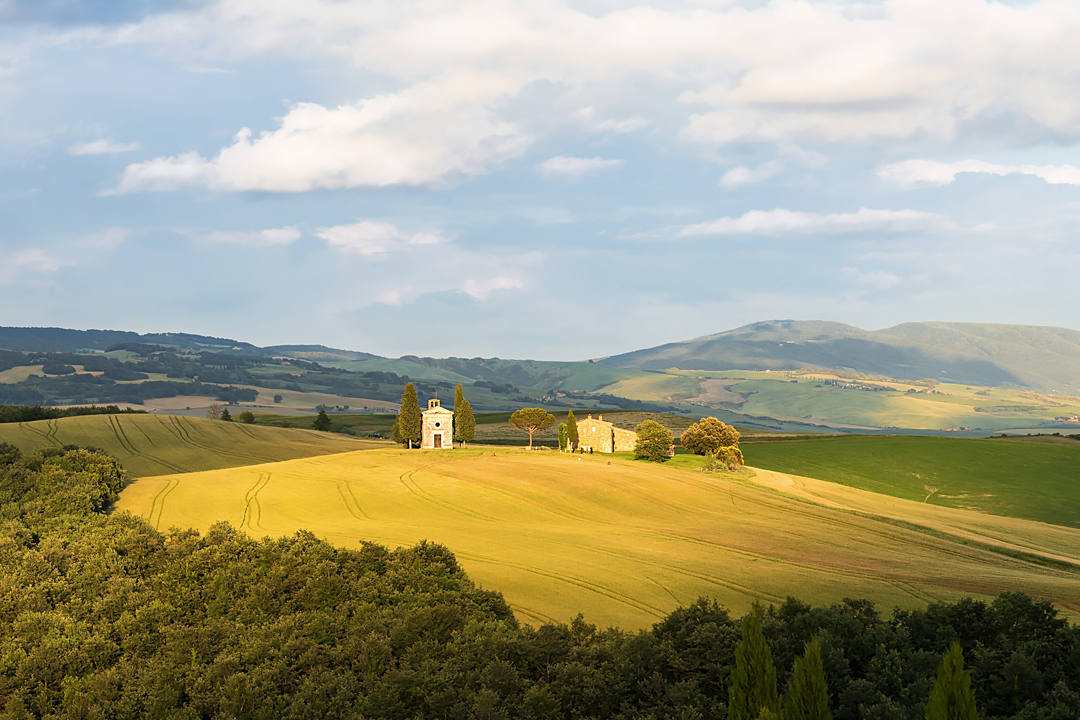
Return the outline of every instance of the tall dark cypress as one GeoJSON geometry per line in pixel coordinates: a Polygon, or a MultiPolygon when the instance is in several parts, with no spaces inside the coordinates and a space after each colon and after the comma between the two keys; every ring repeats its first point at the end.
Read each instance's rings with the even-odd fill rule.
{"type": "Polygon", "coordinates": [[[398,416],[398,425],[402,440],[407,443],[411,450],[414,442],[419,443],[421,439],[421,429],[422,417],[415,386],[410,382],[405,385],[402,396],[401,405],[398,416]]]}
{"type": "Polygon", "coordinates": [[[828,689],[825,678],[821,655],[821,641],[815,637],[805,644],[803,657],[795,659],[793,674],[785,694],[783,710],[783,720],[833,720],[828,707],[828,689]]]}
{"type": "Polygon", "coordinates": [[[455,393],[453,426],[454,424],[454,439],[461,443],[463,447],[470,441],[475,438],[476,421],[470,404],[464,396],[462,384],[458,383],[455,393]]]}
{"type": "Polygon", "coordinates": [[[970,676],[965,670],[962,650],[959,644],[954,642],[944,656],[939,668],[936,681],[931,693],[925,712],[925,720],[978,720],[974,696],[971,689],[970,676]]]}
{"type": "Polygon", "coordinates": [[[776,672],[770,651],[762,631],[762,608],[755,602],[752,612],[743,620],[742,639],[735,652],[736,662],[729,686],[728,720],[757,720],[764,709],[775,715],[779,710],[780,703],[777,688],[776,672]]]}

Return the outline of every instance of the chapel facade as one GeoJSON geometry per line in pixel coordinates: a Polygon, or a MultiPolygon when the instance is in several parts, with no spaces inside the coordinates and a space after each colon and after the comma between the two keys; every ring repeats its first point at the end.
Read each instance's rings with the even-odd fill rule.
{"type": "Polygon", "coordinates": [[[421,449],[453,449],[453,412],[441,406],[440,400],[434,398],[429,400],[429,408],[422,412],[422,428],[421,449]]]}

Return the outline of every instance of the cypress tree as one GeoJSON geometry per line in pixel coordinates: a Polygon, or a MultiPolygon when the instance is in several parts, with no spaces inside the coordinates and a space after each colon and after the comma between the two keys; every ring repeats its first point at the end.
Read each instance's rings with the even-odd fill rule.
{"type": "Polygon", "coordinates": [[[223,421],[232,422],[232,417],[228,409],[229,408],[222,408],[220,415],[220,419],[223,421]]]}
{"type": "Polygon", "coordinates": [[[404,386],[398,418],[399,431],[403,442],[407,443],[409,448],[412,449],[413,443],[421,440],[422,424],[422,417],[416,389],[413,383],[409,382],[404,386]]]}
{"type": "Polygon", "coordinates": [[[569,448],[572,450],[576,450],[579,443],[579,435],[573,410],[567,412],[567,420],[566,420],[569,448]]]}
{"type": "Polygon", "coordinates": [[[324,408],[320,408],[317,416],[313,423],[314,429],[322,431],[329,431],[331,427],[332,423],[324,408]]]}
{"type": "Polygon", "coordinates": [[[475,438],[476,421],[470,404],[464,396],[462,384],[459,383],[455,391],[454,412],[453,422],[454,426],[454,439],[462,443],[462,447],[475,438]]]}
{"type": "Polygon", "coordinates": [[[394,442],[398,444],[403,444],[404,440],[401,434],[399,424],[396,420],[392,428],[391,435],[394,442]]]}
{"type": "Polygon", "coordinates": [[[795,660],[792,678],[789,682],[783,709],[783,720],[833,720],[828,707],[828,689],[825,679],[821,656],[821,644],[819,639],[815,637],[805,644],[804,656],[795,660]]]}
{"type": "Polygon", "coordinates": [[[764,709],[775,715],[779,710],[780,703],[777,688],[776,671],[769,648],[762,633],[762,609],[756,601],[751,613],[743,619],[742,639],[736,650],[736,665],[730,681],[729,690],[728,720],[756,720],[764,709]]]}
{"type": "Polygon", "coordinates": [[[927,705],[925,715],[926,720],[978,720],[974,697],[970,685],[970,676],[965,670],[962,650],[959,644],[954,642],[944,656],[938,670],[937,678],[927,705]]]}

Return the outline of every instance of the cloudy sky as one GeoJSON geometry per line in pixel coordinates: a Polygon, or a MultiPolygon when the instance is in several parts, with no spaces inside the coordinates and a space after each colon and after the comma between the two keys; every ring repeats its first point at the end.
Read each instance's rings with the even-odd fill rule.
{"type": "Polygon", "coordinates": [[[214,333],[262,344],[312,342],[379,353],[577,359],[623,351],[776,318],[837,320],[873,329],[915,319],[1013,322],[1080,327],[1080,3],[1070,0],[995,2],[983,0],[583,2],[392,0],[0,0],[0,324],[214,333]]]}

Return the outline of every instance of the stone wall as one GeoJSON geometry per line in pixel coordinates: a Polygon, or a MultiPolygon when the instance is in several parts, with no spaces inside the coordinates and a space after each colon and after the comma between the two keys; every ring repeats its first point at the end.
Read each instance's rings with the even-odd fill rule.
{"type": "Polygon", "coordinates": [[[602,414],[595,418],[591,415],[577,421],[579,440],[579,446],[587,451],[591,448],[593,452],[609,453],[627,451],[633,451],[636,440],[636,432],[616,427],[611,423],[603,420],[602,414]]]}

